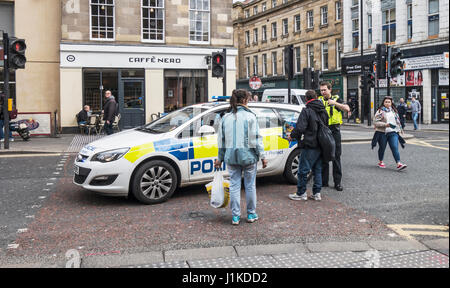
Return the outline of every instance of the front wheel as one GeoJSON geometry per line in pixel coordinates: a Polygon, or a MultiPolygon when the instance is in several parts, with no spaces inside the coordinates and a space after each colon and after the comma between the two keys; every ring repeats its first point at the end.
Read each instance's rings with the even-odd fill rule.
{"type": "MultiPolygon", "coordinates": [[[[298,171],[300,163],[299,159],[301,152],[300,148],[296,148],[290,155],[286,163],[284,174],[285,178],[287,179],[290,184],[297,184],[298,182],[298,171]]],[[[313,176],[312,171],[310,171],[307,176],[308,182],[310,182],[313,176]]]]}
{"type": "Polygon", "coordinates": [[[146,163],[139,167],[132,181],[132,192],[136,199],[145,204],[155,204],[167,201],[173,194],[177,187],[177,174],[175,170],[171,165],[164,161],[154,160],[146,163]]]}

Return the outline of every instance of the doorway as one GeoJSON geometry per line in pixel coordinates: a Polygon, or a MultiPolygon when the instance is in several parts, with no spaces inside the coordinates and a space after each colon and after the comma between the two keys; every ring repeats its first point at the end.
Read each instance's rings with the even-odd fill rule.
{"type": "Polygon", "coordinates": [[[130,129],[135,127],[145,125],[145,105],[144,84],[144,80],[138,79],[125,79],[121,78],[119,89],[120,90],[119,97],[119,111],[121,115],[119,126],[122,129],[130,129]]]}

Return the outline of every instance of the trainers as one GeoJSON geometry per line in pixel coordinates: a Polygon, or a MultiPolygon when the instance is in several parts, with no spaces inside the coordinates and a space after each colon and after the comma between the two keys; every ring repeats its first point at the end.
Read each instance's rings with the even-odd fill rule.
{"type": "Polygon", "coordinates": [[[299,195],[296,193],[292,194],[289,194],[289,198],[292,200],[297,201],[307,201],[307,195],[305,192],[303,195],[299,195]]]}
{"type": "Polygon", "coordinates": [[[10,142],[14,142],[14,138],[10,138],[9,140],[10,142]]]}
{"type": "Polygon", "coordinates": [[[233,216],[232,219],[232,225],[239,225],[240,219],[240,217],[238,216],[233,216]]]}
{"type": "Polygon", "coordinates": [[[4,141],[3,137],[1,140],[0,138],[0,142],[4,142],[4,141]]]}
{"type": "Polygon", "coordinates": [[[380,161],[377,166],[380,168],[384,168],[382,169],[386,168],[386,166],[383,161],[380,161]]]}
{"type": "Polygon", "coordinates": [[[397,170],[399,171],[403,170],[408,166],[399,162],[397,165],[397,170]]]}
{"type": "Polygon", "coordinates": [[[315,200],[316,201],[321,201],[322,199],[321,200],[321,195],[320,193],[316,193],[316,194],[311,195],[311,199],[315,200]]]}
{"type": "Polygon", "coordinates": [[[247,218],[247,222],[250,223],[252,223],[258,220],[259,219],[257,214],[255,213],[253,214],[249,214],[247,218]]]}

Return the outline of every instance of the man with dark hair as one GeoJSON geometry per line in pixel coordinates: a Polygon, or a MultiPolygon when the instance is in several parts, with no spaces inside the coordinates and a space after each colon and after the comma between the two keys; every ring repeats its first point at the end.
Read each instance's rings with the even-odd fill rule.
{"type": "MultiPolygon", "coordinates": [[[[319,86],[320,86],[321,97],[318,99],[323,103],[328,114],[328,124],[335,140],[336,145],[335,156],[335,160],[332,161],[333,165],[333,176],[335,188],[338,191],[343,191],[343,188],[341,184],[342,176],[342,169],[340,157],[342,152],[341,143],[341,138],[340,127],[343,123],[342,118],[342,111],[349,112],[350,110],[349,106],[343,103],[342,99],[337,95],[332,96],[331,91],[332,85],[328,82],[320,82],[319,86]]],[[[329,175],[329,162],[323,162],[322,173],[322,183],[323,187],[328,187],[329,175]]]]}
{"type": "Polygon", "coordinates": [[[307,186],[307,174],[312,170],[314,177],[313,193],[312,198],[317,201],[321,201],[321,197],[320,193],[322,185],[322,163],[321,150],[317,139],[317,135],[319,126],[318,121],[322,121],[324,123],[328,123],[328,116],[324,106],[321,101],[318,100],[315,91],[311,90],[308,90],[305,96],[307,101],[306,106],[301,112],[295,127],[288,138],[291,142],[293,138],[298,140],[299,146],[302,150],[299,159],[299,161],[297,192],[289,195],[289,199],[297,201],[307,201],[306,184],[307,186]]]}

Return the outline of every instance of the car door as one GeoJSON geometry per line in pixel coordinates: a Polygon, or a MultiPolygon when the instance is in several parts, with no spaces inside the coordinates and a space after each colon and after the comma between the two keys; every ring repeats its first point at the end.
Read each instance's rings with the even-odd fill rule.
{"type": "MultiPolygon", "coordinates": [[[[192,140],[192,149],[190,149],[189,158],[189,182],[196,182],[205,181],[213,178],[215,169],[214,168],[214,162],[218,157],[218,144],[217,140],[219,124],[226,110],[226,108],[210,112],[193,122],[191,128],[193,133],[192,140]],[[214,134],[202,135],[198,133],[199,129],[206,124],[214,128],[215,132],[214,134]]],[[[226,166],[224,162],[221,169],[226,170],[226,166]]]]}

